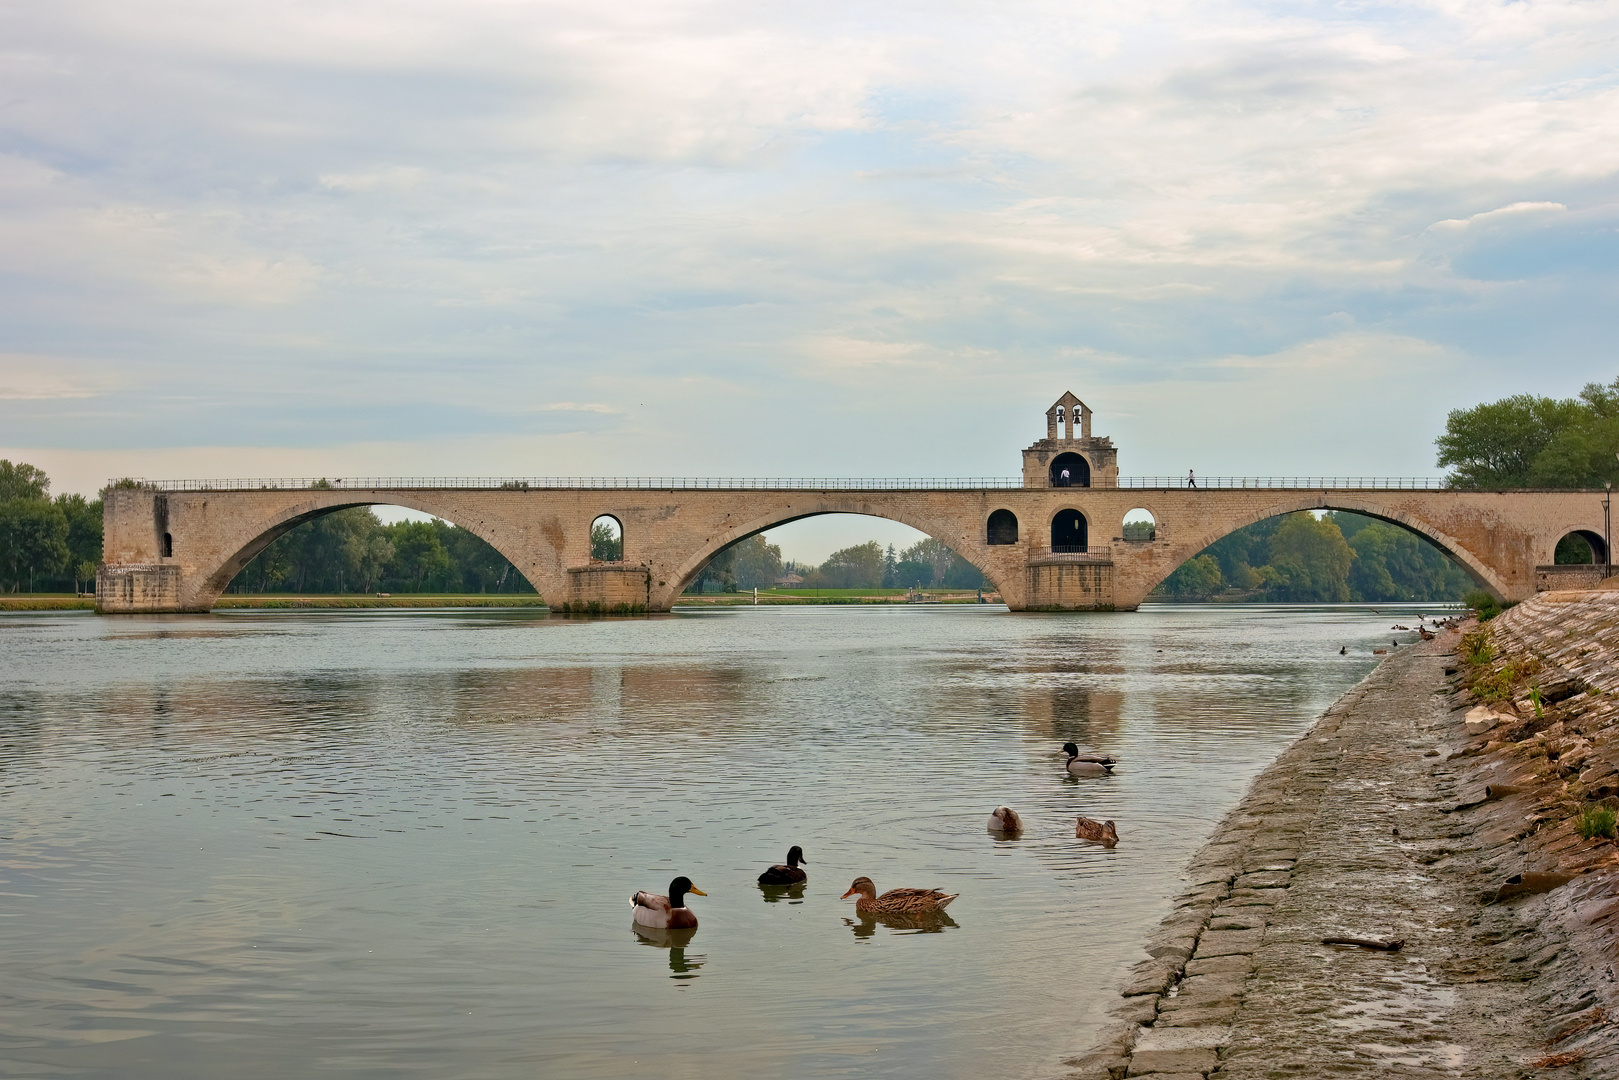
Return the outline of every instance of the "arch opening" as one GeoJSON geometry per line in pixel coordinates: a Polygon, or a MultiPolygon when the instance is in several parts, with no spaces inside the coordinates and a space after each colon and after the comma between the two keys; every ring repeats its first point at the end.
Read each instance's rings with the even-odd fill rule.
{"type": "Polygon", "coordinates": [[[1152,589],[1155,596],[1193,601],[1214,598],[1286,603],[1381,602],[1455,602],[1480,585],[1495,595],[1499,590],[1481,571],[1417,525],[1364,507],[1321,509],[1295,506],[1240,523],[1206,539],[1152,589]]]}
{"type": "Polygon", "coordinates": [[[941,590],[993,603],[1001,588],[978,562],[986,542],[975,535],[967,540],[937,537],[923,530],[923,522],[839,508],[784,513],[756,520],[740,536],[690,559],[682,573],[676,597],[704,592],[749,591],[748,566],[779,565],[782,573],[770,584],[785,594],[890,596],[902,601],[910,590],[941,590]],[[848,544],[859,534],[844,523],[833,524],[828,518],[860,518],[880,527],[872,530],[884,539],[848,544]],[[775,531],[783,527],[807,522],[816,518],[822,525],[805,538],[794,537],[795,530],[775,531]]]}
{"type": "Polygon", "coordinates": [[[231,558],[214,577],[219,593],[268,595],[477,594],[537,595],[537,590],[511,560],[476,532],[415,508],[378,503],[342,503],[295,515],[267,529],[231,558]]]}
{"type": "Polygon", "coordinates": [[[173,540],[172,533],[166,531],[162,534],[161,553],[163,558],[173,557],[173,540]]]}
{"type": "Polygon", "coordinates": [[[1091,483],[1091,472],[1088,460],[1082,455],[1072,452],[1065,452],[1053,458],[1050,468],[1050,487],[1089,487],[1091,483]]]}
{"type": "Polygon", "coordinates": [[[591,560],[595,562],[622,562],[624,557],[624,537],[622,523],[612,514],[602,514],[593,520],[590,527],[591,560]]]}
{"type": "Polygon", "coordinates": [[[1052,519],[1050,528],[1051,542],[1052,553],[1085,553],[1088,549],[1088,522],[1080,511],[1071,508],[1059,511],[1052,519]]]}
{"type": "Polygon", "coordinates": [[[1607,547],[1602,536],[1590,530],[1574,530],[1560,538],[1555,548],[1554,565],[1585,565],[1606,563],[1608,559],[1607,547]]]}
{"type": "Polygon", "coordinates": [[[1121,538],[1127,542],[1148,542],[1156,539],[1156,518],[1150,511],[1144,508],[1135,508],[1128,511],[1123,517],[1121,538]]]}
{"type": "Polygon", "coordinates": [[[986,542],[992,546],[1012,545],[1018,543],[1018,522],[1016,516],[1012,511],[1002,508],[991,512],[986,523],[986,542]]]}

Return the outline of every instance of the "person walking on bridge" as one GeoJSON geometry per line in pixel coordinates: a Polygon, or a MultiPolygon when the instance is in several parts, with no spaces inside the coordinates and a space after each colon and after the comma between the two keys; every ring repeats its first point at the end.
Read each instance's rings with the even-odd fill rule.
{"type": "Polygon", "coordinates": [[[1190,488],[1196,488],[1197,486],[1193,470],[1189,469],[1187,481],[1187,486],[1190,488]]]}

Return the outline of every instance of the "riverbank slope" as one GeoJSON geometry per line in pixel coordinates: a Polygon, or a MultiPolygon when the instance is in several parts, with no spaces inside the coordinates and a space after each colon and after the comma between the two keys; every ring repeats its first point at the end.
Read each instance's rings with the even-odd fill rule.
{"type": "Polygon", "coordinates": [[[1343,698],[1258,778],[1187,870],[1188,887],[1124,983],[1106,1036],[1090,1054],[1069,1063],[1078,1079],[1133,1076],[1246,1078],[1331,1076],[1619,1077],[1619,853],[1612,838],[1580,836],[1579,824],[1619,797],[1619,593],[1549,593],[1516,607],[1483,630],[1400,649],[1343,698]],[[1332,936],[1404,942],[1397,952],[1322,943],[1332,936]]]}

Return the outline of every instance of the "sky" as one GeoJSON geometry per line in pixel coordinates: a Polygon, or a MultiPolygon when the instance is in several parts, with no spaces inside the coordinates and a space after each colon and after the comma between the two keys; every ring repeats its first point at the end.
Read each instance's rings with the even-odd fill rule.
{"type": "MultiPolygon", "coordinates": [[[[1447,411],[1521,391],[1563,396],[1618,376],[1619,2],[1251,3],[752,3],[288,0],[274,5],[190,0],[5,0],[0,13],[0,456],[45,467],[59,491],[93,492],[111,477],[492,476],[1009,477],[1063,390],[1085,399],[1128,475],[1430,475],[1447,411]]],[[[840,540],[892,534],[864,521],[797,526],[827,534],[786,555],[816,561],[840,540]]]]}

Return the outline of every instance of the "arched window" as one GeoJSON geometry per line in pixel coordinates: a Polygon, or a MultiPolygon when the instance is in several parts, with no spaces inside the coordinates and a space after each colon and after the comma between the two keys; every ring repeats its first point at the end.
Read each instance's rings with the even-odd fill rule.
{"type": "Polygon", "coordinates": [[[998,509],[990,514],[987,523],[987,544],[992,545],[1012,545],[1018,542],[1018,522],[1014,513],[1006,509],[998,509]]]}
{"type": "Polygon", "coordinates": [[[590,534],[592,561],[619,562],[623,560],[623,532],[621,522],[613,515],[601,515],[592,522],[590,534]]]}
{"type": "Polygon", "coordinates": [[[1562,537],[1557,543],[1554,556],[1554,563],[1562,565],[1575,564],[1597,564],[1606,562],[1606,549],[1602,536],[1592,531],[1584,530],[1577,530],[1562,537]]]}
{"type": "Polygon", "coordinates": [[[1090,487],[1090,467],[1087,460],[1081,454],[1066,452],[1053,459],[1050,468],[1050,481],[1052,487],[1090,487]]]}
{"type": "Polygon", "coordinates": [[[1153,541],[1156,537],[1156,523],[1154,515],[1144,508],[1135,508],[1125,514],[1122,523],[1122,539],[1129,542],[1153,541]]]}
{"type": "Polygon", "coordinates": [[[1083,553],[1087,551],[1088,539],[1088,524],[1085,518],[1077,509],[1063,509],[1053,518],[1051,524],[1051,545],[1053,553],[1083,553]]]}
{"type": "Polygon", "coordinates": [[[164,532],[162,536],[162,551],[161,553],[163,557],[173,557],[173,540],[171,532],[164,532]]]}

